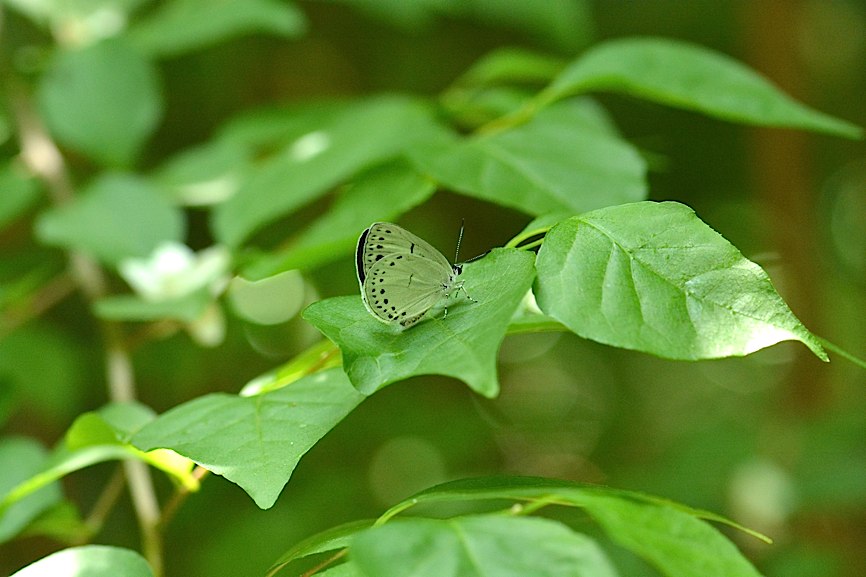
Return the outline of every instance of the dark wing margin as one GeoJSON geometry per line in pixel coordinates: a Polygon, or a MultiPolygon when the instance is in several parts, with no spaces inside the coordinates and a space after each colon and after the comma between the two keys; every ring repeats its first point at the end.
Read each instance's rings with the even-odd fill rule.
{"type": "Polygon", "coordinates": [[[359,238],[356,250],[356,271],[359,282],[362,287],[366,278],[366,273],[364,269],[364,247],[368,236],[372,227],[367,227],[363,232],[359,238]]]}

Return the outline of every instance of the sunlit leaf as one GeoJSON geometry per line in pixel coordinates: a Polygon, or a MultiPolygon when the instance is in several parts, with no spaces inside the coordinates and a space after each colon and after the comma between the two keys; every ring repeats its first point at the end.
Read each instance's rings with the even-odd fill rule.
{"type": "Polygon", "coordinates": [[[88,545],[61,550],[52,554],[14,573],[11,577],[154,577],[148,563],[135,551],[116,547],[97,545],[88,545]]]}
{"type": "Polygon", "coordinates": [[[597,210],[561,222],[548,232],[537,258],[538,279],[535,292],[541,309],[579,335],[605,344],[638,350],[673,359],[693,360],[745,355],[784,340],[802,341],[823,361],[828,359],[819,342],[796,318],[774,288],[767,274],[682,204],[643,202],[597,210]]]}
{"type": "Polygon", "coordinates": [[[338,369],[331,369],[302,379],[276,391],[251,397],[243,397],[225,394],[210,394],[172,408],[139,431],[133,438],[133,443],[143,450],[169,448],[237,484],[246,491],[261,509],[271,507],[291,475],[300,458],[364,399],[349,383],[344,373],[338,369]]]}
{"type": "Polygon", "coordinates": [[[429,314],[430,318],[402,332],[377,320],[364,308],[360,296],[332,298],[317,302],[306,309],[303,316],[339,346],[343,354],[344,368],[352,382],[361,392],[368,394],[391,383],[417,375],[436,374],[451,376],[465,382],[476,392],[489,397],[496,396],[499,388],[496,376],[496,355],[510,320],[533,279],[533,254],[512,249],[496,249],[482,259],[465,265],[462,277],[467,294],[477,302],[470,302],[460,293],[448,306],[447,316],[442,319],[442,313],[429,314]]]}

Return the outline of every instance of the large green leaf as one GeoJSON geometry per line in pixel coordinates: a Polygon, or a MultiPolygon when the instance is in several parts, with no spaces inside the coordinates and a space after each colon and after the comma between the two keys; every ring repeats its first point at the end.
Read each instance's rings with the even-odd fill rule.
{"type": "Polygon", "coordinates": [[[303,14],[294,5],[274,0],[173,0],[163,3],[146,18],[136,23],[129,32],[132,42],[145,53],[158,57],[174,56],[211,45],[246,33],[265,32],[290,37],[299,36],[305,29],[305,20],[303,14]]]}
{"type": "Polygon", "coordinates": [[[134,161],[137,154],[160,120],[162,109],[159,81],[154,67],[136,51],[118,39],[111,39],[79,49],[59,52],[43,77],[38,96],[42,114],[51,132],[60,142],[85,154],[105,165],[129,165],[134,161]]]}
{"type": "Polygon", "coordinates": [[[351,543],[349,549],[351,561],[368,577],[560,577],[616,577],[616,572],[603,552],[594,541],[557,522],[540,518],[485,515],[440,519],[421,518],[398,520],[360,533],[351,543]]]}
{"type": "Polygon", "coordinates": [[[89,545],[60,550],[14,573],[11,577],[153,577],[153,573],[145,559],[135,551],[116,547],[96,545],[89,545]]]}
{"type": "MultiPolygon", "coordinates": [[[[5,438],[0,441],[0,497],[4,497],[8,492],[35,473],[41,470],[48,457],[43,447],[33,440],[22,438],[5,438]]],[[[60,501],[61,491],[58,483],[51,483],[24,498],[0,513],[0,543],[7,541],[14,537],[39,515],[60,501]]]]}
{"type": "Polygon", "coordinates": [[[145,453],[128,444],[128,439],[133,429],[152,419],[152,412],[144,406],[130,404],[122,405],[118,404],[105,407],[97,412],[90,412],[80,415],[69,429],[62,445],[55,449],[49,458],[43,460],[37,470],[31,470],[26,478],[20,480],[15,486],[0,494],[0,515],[12,510],[65,475],[95,464],[112,460],[139,460],[164,471],[189,490],[197,490],[199,482],[190,473],[191,463],[167,451],[157,451],[145,453]]]}
{"type": "Polygon", "coordinates": [[[169,448],[237,484],[247,492],[262,509],[273,505],[301,457],[365,398],[353,388],[341,369],[332,369],[306,377],[278,390],[251,397],[222,394],[209,394],[173,408],[143,428],[133,437],[132,442],[141,449],[169,448]]]}
{"type": "Polygon", "coordinates": [[[182,242],[185,226],[182,213],[165,199],[159,190],[146,181],[130,175],[108,174],[100,177],[70,203],[48,210],[37,222],[36,234],[43,242],[84,251],[109,264],[115,264],[124,258],[148,256],[159,244],[168,241],[182,242]]]}
{"type": "MultiPolygon", "coordinates": [[[[435,126],[430,111],[417,101],[399,97],[380,97],[348,105],[320,120],[320,124],[312,126],[308,123],[310,116],[303,110],[300,124],[308,130],[277,152],[254,173],[235,195],[215,210],[213,223],[215,233],[226,244],[237,245],[260,227],[296,209],[327,192],[333,187],[360,170],[395,155],[435,126]]],[[[283,120],[288,127],[292,124],[290,118],[283,120]]]]}
{"type": "Polygon", "coordinates": [[[415,505],[431,502],[494,499],[525,500],[582,508],[599,523],[611,539],[655,565],[663,575],[671,577],[760,577],[758,573],[729,540],[702,519],[714,520],[745,530],[736,524],[717,515],[638,493],[559,480],[523,477],[490,477],[455,481],[428,489],[393,507],[386,518],[415,505]]]}
{"type": "Polygon", "coordinates": [[[362,393],[369,394],[386,385],[415,375],[436,374],[451,376],[462,380],[478,393],[490,397],[497,395],[496,355],[510,320],[530,286],[534,275],[532,253],[513,249],[494,249],[491,253],[478,261],[465,265],[462,277],[467,294],[477,302],[459,299],[452,303],[445,318],[432,317],[402,332],[377,320],[365,309],[359,296],[327,299],[313,304],[302,315],[341,348],[344,367],[352,382],[362,393]]]}
{"type": "Polygon", "coordinates": [[[642,202],[601,209],[566,220],[551,228],[538,255],[536,294],[540,309],[582,337],[614,346],[638,350],[673,359],[693,360],[745,355],[784,340],[803,341],[821,360],[828,360],[819,341],[796,318],[774,288],[767,274],[756,264],[745,258],[735,247],[699,219],[689,207],[673,202],[642,202]]]}
{"type": "Polygon", "coordinates": [[[535,215],[560,211],[581,212],[607,206],[645,199],[646,194],[645,163],[633,147],[619,137],[599,114],[597,107],[589,100],[558,103],[541,111],[528,122],[510,130],[418,148],[411,153],[413,161],[434,179],[459,192],[535,215]]]}
{"type": "Polygon", "coordinates": [[[342,191],[327,212],[303,231],[286,250],[262,256],[244,269],[244,276],[251,279],[257,279],[290,269],[307,269],[345,256],[351,252],[360,234],[373,221],[392,221],[408,210],[430,197],[434,191],[434,184],[405,162],[400,160],[375,167],[361,174],[342,191]]]}
{"type": "Polygon", "coordinates": [[[799,128],[859,139],[863,131],[859,127],[809,108],[786,95],[757,73],[726,56],[698,46],[672,40],[656,38],[630,38],[610,41],[595,46],[569,65],[539,97],[542,102],[557,100],[566,96],[600,90],[619,92],[669,105],[696,111],[730,121],[767,126],[799,128]]]}

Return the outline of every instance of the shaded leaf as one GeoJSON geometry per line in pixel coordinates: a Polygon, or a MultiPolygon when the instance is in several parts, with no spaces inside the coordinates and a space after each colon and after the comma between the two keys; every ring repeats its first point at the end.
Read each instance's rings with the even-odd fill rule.
{"type": "Polygon", "coordinates": [[[362,173],[343,190],[325,214],[300,233],[287,250],[261,256],[243,270],[244,276],[255,279],[289,269],[308,269],[344,257],[352,252],[362,231],[373,222],[394,220],[400,215],[429,198],[434,192],[434,184],[402,160],[378,166],[362,173]]]}
{"type": "Polygon", "coordinates": [[[273,505],[301,457],[365,398],[352,388],[342,370],[332,369],[301,379],[279,390],[251,397],[243,397],[225,394],[210,394],[174,407],[140,430],[133,438],[133,443],[142,449],[169,448],[237,484],[247,492],[262,509],[273,505]]]}
{"type": "Polygon", "coordinates": [[[316,534],[298,543],[281,556],[269,569],[267,575],[272,575],[293,562],[312,555],[346,548],[357,533],[372,526],[374,521],[370,520],[359,520],[336,526],[316,534]]]}
{"type": "Polygon", "coordinates": [[[606,556],[594,541],[557,522],[540,518],[488,515],[438,519],[401,519],[363,532],[353,539],[349,549],[351,561],[366,575],[373,577],[503,577],[557,577],[565,575],[577,577],[615,577],[616,573],[606,556]]]}
{"type": "Polygon", "coordinates": [[[767,274],[682,204],[643,202],[602,209],[563,221],[548,232],[537,258],[538,279],[535,292],[540,308],[580,336],[614,346],[638,350],[669,358],[691,360],[745,355],[784,340],[803,341],[822,361],[828,359],[819,342],[796,318],[774,288],[767,274]]]}
{"type": "Polygon", "coordinates": [[[116,547],[97,545],[89,545],[60,550],[14,573],[11,577],[154,577],[153,573],[144,558],[134,551],[116,547]]]}
{"type": "Polygon", "coordinates": [[[94,313],[103,319],[133,321],[153,321],[167,319],[189,323],[201,318],[207,308],[214,299],[207,290],[201,290],[176,298],[160,301],[147,300],[135,295],[115,295],[102,298],[94,302],[93,307],[94,313]]]}
{"type": "Polygon", "coordinates": [[[496,374],[496,355],[510,320],[531,283],[533,276],[533,254],[513,249],[495,249],[481,260],[465,265],[462,277],[466,291],[476,302],[470,302],[461,295],[449,305],[446,319],[437,318],[435,313],[427,313],[430,318],[402,332],[377,320],[364,308],[360,296],[332,298],[313,303],[302,315],[341,348],[345,371],[355,387],[367,395],[388,384],[417,375],[436,374],[451,376],[466,382],[474,391],[491,398],[499,392],[496,374]]]}
{"type": "Polygon", "coordinates": [[[620,137],[600,118],[597,107],[590,101],[577,101],[558,104],[542,110],[527,123],[506,131],[416,149],[411,152],[411,159],[434,179],[459,192],[534,215],[562,211],[579,212],[643,199],[646,195],[645,164],[634,148],[620,137]]]}
{"type": "Polygon", "coordinates": [[[79,49],[59,52],[43,77],[39,89],[38,98],[43,117],[51,132],[59,141],[104,165],[125,166],[132,164],[141,148],[156,127],[162,115],[162,103],[158,78],[154,67],[137,52],[119,39],[111,39],[79,49]]]}
{"type": "MultiPolygon", "coordinates": [[[[436,130],[430,111],[418,101],[400,97],[380,97],[345,106],[339,113],[327,116],[321,124],[311,126],[311,116],[303,114],[298,124],[307,130],[275,154],[254,173],[234,196],[216,208],[213,219],[214,231],[221,241],[234,247],[260,227],[310,202],[362,169],[396,155],[414,141],[423,138],[425,133],[436,130]]],[[[284,122],[291,124],[291,117],[284,122]]]]}
{"type": "MultiPolygon", "coordinates": [[[[48,457],[47,453],[39,443],[33,440],[24,438],[0,438],[0,497],[4,497],[8,492],[41,469],[48,457]]],[[[60,502],[62,496],[59,484],[51,483],[10,506],[0,514],[0,543],[8,541],[16,536],[41,514],[60,502]]]]}
{"type": "Polygon", "coordinates": [[[16,165],[10,164],[0,168],[0,214],[0,229],[34,205],[39,198],[39,186],[36,179],[17,169],[16,165]]]}
{"type": "Polygon", "coordinates": [[[129,32],[131,41],[144,53],[157,57],[168,57],[203,48],[234,37],[257,32],[270,33],[288,37],[298,36],[305,30],[305,19],[302,12],[291,4],[274,0],[245,0],[241,2],[233,0],[173,0],[161,4],[157,9],[132,27],[129,32]]]}
{"type": "Polygon", "coordinates": [[[549,102],[570,95],[599,90],[619,92],[677,107],[692,110],[729,121],[766,126],[799,128],[858,139],[862,134],[861,128],[807,107],[779,90],[763,77],[740,63],[724,55],[696,45],[660,38],[627,38],[601,43],[589,50],[569,65],[540,96],[541,102],[549,102]]]}
{"type": "Polygon", "coordinates": [[[160,244],[167,241],[181,242],[184,234],[185,224],[182,212],[168,202],[160,192],[148,182],[133,176],[117,174],[108,174],[100,177],[71,202],[51,209],[42,214],[36,224],[36,234],[43,243],[84,251],[109,264],[115,264],[127,257],[147,257],[160,244]]]}

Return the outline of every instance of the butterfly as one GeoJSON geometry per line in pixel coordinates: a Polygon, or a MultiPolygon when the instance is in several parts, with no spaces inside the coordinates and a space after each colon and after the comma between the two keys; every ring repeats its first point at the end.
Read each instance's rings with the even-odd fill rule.
{"type": "Polygon", "coordinates": [[[382,322],[406,329],[416,324],[434,307],[450,297],[452,293],[463,289],[463,280],[456,280],[462,272],[462,265],[450,263],[446,257],[424,240],[393,223],[375,222],[359,236],[356,252],[356,270],[364,305],[373,316],[382,322]]]}

